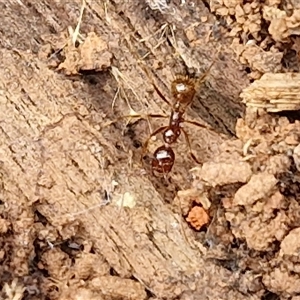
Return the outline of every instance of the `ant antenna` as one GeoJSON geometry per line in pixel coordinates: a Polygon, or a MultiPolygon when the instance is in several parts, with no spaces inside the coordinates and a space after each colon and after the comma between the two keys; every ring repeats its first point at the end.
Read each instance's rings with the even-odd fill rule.
{"type": "Polygon", "coordinates": [[[200,78],[196,80],[197,86],[198,87],[202,84],[210,73],[210,72],[212,68],[216,62],[219,56],[218,55],[220,51],[220,46],[218,50],[216,53],[214,58],[212,62],[209,66],[207,70],[204,72],[200,78]]]}

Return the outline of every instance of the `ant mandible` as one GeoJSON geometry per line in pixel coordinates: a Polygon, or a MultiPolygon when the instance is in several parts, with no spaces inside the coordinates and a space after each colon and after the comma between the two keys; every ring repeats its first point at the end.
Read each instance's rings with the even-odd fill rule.
{"type": "MultiPolygon", "coordinates": [[[[204,74],[197,80],[193,79],[188,76],[181,76],[183,75],[176,76],[175,80],[171,83],[171,93],[174,100],[172,103],[165,97],[150,77],[147,70],[145,70],[155,90],[160,97],[171,109],[171,113],[169,117],[165,115],[155,114],[147,114],[146,117],[156,118],[169,118],[169,125],[160,127],[150,134],[143,146],[141,157],[142,160],[147,150],[150,139],[163,131],[163,137],[164,145],[157,148],[154,152],[151,164],[152,174],[156,177],[160,175],[166,176],[172,170],[175,160],[175,154],[171,146],[177,141],[182,132],[184,136],[189,149],[189,153],[192,158],[197,164],[201,164],[192,151],[188,134],[182,126],[183,123],[187,123],[193,125],[203,128],[209,128],[209,127],[198,122],[184,119],[184,115],[187,109],[191,104],[194,98],[196,91],[196,81],[199,83],[203,82],[209,73],[216,60],[215,58],[214,60],[204,74]]],[[[144,115],[127,115],[116,119],[118,120],[124,118],[136,118],[145,117],[144,115]]],[[[114,120],[107,125],[114,123],[114,120]]]]}

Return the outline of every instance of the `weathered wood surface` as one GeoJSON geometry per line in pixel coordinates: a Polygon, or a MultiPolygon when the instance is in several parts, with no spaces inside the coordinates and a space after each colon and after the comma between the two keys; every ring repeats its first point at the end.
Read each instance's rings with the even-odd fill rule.
{"type": "MultiPolygon", "coordinates": [[[[82,79],[72,79],[49,68],[46,60],[41,59],[41,48],[58,38],[60,32],[67,31],[68,26],[76,27],[81,5],[80,1],[43,1],[6,2],[1,4],[0,95],[0,118],[1,140],[0,153],[2,181],[2,199],[6,203],[14,228],[16,240],[15,251],[22,248],[24,263],[21,274],[26,274],[26,262],[34,250],[33,241],[39,233],[35,224],[32,205],[57,229],[63,239],[78,235],[93,245],[94,252],[113,269],[115,274],[123,278],[135,279],[156,297],[170,299],[199,299],[201,294],[207,299],[247,299],[233,288],[235,280],[228,270],[205,260],[205,249],[195,242],[191,232],[185,228],[190,243],[186,242],[181,230],[178,209],[165,201],[175,195],[173,188],[182,189],[189,186],[188,168],[195,165],[188,158],[178,155],[172,182],[167,188],[140,170],[139,156],[130,139],[122,136],[122,125],[101,131],[101,124],[114,117],[110,107],[118,86],[109,72],[98,75],[96,86],[82,79]],[[115,147],[116,141],[121,145],[121,149],[115,147]],[[105,206],[108,193],[110,202],[105,206]],[[125,207],[120,209],[122,198],[125,207]]],[[[166,106],[153,91],[151,83],[131,52],[143,53],[152,52],[147,63],[150,71],[154,60],[163,62],[163,68],[153,71],[154,79],[167,96],[174,66],[199,68],[202,72],[209,66],[218,45],[224,45],[220,52],[222,59],[217,61],[202,90],[198,93],[194,107],[188,111],[189,117],[208,122],[224,133],[232,133],[237,116],[242,112],[238,97],[239,92],[247,83],[245,76],[239,69],[222,39],[214,40],[213,34],[217,23],[200,0],[176,8],[176,14],[153,12],[139,1],[88,1],[80,30],[83,35],[93,31],[107,42],[114,57],[113,65],[131,80],[139,101],[127,90],[132,105],[137,112],[147,106],[150,112],[169,111],[166,106]],[[155,39],[148,39],[143,43],[132,40],[131,50],[125,41],[134,32],[142,39],[147,38],[167,22],[175,25],[176,49],[172,37],[154,50],[155,39]],[[190,26],[195,37],[192,42],[187,39],[185,32],[190,26]],[[207,42],[208,31],[212,29],[212,39],[207,42]],[[203,16],[208,16],[208,23],[200,22],[203,16]]],[[[203,157],[209,158],[224,138],[208,131],[191,129],[194,144],[201,144],[203,157]]],[[[116,102],[116,114],[129,113],[124,100],[118,98],[116,102]]],[[[147,135],[136,125],[137,133],[141,132],[141,142],[147,135]]],[[[184,153],[187,147],[183,145],[178,151],[184,153]]]]}

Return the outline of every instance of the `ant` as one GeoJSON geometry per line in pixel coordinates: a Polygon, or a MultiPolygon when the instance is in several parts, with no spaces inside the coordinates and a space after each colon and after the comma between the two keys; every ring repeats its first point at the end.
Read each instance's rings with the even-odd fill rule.
{"type": "MultiPolygon", "coordinates": [[[[171,85],[171,94],[174,100],[172,105],[160,91],[155,84],[153,84],[154,88],[162,100],[170,106],[171,110],[169,118],[169,123],[167,126],[163,126],[151,133],[144,145],[143,152],[144,153],[152,136],[154,136],[162,132],[164,144],[156,149],[153,155],[151,166],[153,175],[165,175],[171,172],[175,161],[175,154],[172,148],[172,144],[176,143],[182,132],[189,148],[189,153],[192,158],[197,164],[201,164],[192,151],[188,134],[182,126],[183,122],[204,128],[208,127],[198,122],[184,119],[184,114],[193,101],[196,90],[196,84],[195,80],[187,76],[178,75],[171,85]]],[[[200,82],[204,80],[213,65],[212,63],[200,80],[200,82]]]]}
{"type": "MultiPolygon", "coordinates": [[[[161,99],[172,109],[169,117],[165,115],[155,114],[147,114],[146,117],[157,118],[169,118],[169,125],[160,127],[150,134],[143,146],[142,151],[141,160],[142,160],[147,150],[150,139],[158,134],[162,132],[164,144],[156,149],[154,152],[151,164],[152,173],[156,178],[160,175],[166,176],[172,170],[175,160],[175,154],[172,148],[172,144],[176,143],[182,132],[184,136],[189,149],[189,153],[192,158],[197,164],[201,164],[192,151],[188,133],[186,131],[182,126],[183,123],[187,123],[193,125],[203,128],[207,128],[209,127],[197,122],[184,119],[184,114],[193,101],[196,90],[196,80],[188,76],[177,75],[171,84],[171,94],[174,100],[172,103],[165,97],[150,77],[147,70],[146,72],[155,90],[161,99]]],[[[202,83],[209,73],[216,60],[214,60],[206,71],[197,82],[202,83]]],[[[145,117],[141,115],[121,116],[119,119],[130,117],[136,118],[145,117]]],[[[116,121],[113,121],[108,123],[111,124],[116,121]]]]}

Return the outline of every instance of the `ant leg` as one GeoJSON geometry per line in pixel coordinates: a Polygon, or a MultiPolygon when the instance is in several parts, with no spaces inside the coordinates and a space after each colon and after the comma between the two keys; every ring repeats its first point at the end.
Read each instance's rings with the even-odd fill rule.
{"type": "Polygon", "coordinates": [[[200,84],[203,82],[210,72],[211,69],[215,63],[216,59],[215,58],[203,75],[197,80],[199,83],[200,84]]]}
{"type": "Polygon", "coordinates": [[[212,127],[211,127],[207,125],[202,124],[196,121],[187,120],[183,120],[184,123],[186,123],[196,126],[207,129],[212,130],[213,130],[212,127]]]}
{"type": "Polygon", "coordinates": [[[149,136],[143,145],[141,157],[141,163],[142,161],[145,153],[146,153],[150,139],[154,136],[166,129],[169,126],[164,126],[160,127],[152,133],[149,136]]]}
{"type": "Polygon", "coordinates": [[[217,54],[216,52],[215,57],[210,65],[203,75],[198,79],[197,80],[199,83],[200,84],[203,82],[210,72],[211,69],[215,63],[218,57],[218,55],[220,51],[220,49],[218,49],[217,54]]]}
{"type": "Polygon", "coordinates": [[[189,148],[189,153],[193,160],[198,164],[202,164],[196,157],[192,151],[191,145],[190,142],[188,135],[188,134],[182,127],[181,130],[184,134],[186,141],[187,144],[189,148]]]}
{"type": "Polygon", "coordinates": [[[132,118],[144,118],[144,119],[148,117],[155,118],[168,118],[168,116],[159,114],[147,114],[145,115],[141,114],[138,114],[134,115],[124,115],[117,118],[104,124],[103,127],[107,127],[123,119],[132,118]]]}
{"type": "Polygon", "coordinates": [[[172,108],[172,105],[166,98],[155,84],[152,80],[152,84],[155,90],[162,100],[166,103],[172,108]]]}
{"type": "Polygon", "coordinates": [[[148,78],[153,86],[155,90],[159,96],[168,106],[172,107],[172,105],[170,101],[165,97],[154,82],[153,78],[154,77],[150,75],[150,71],[148,69],[141,60],[143,59],[137,54],[137,51],[132,48],[132,44],[127,41],[128,48],[130,49],[131,53],[136,59],[148,78]]]}
{"type": "Polygon", "coordinates": [[[166,115],[156,114],[148,114],[147,116],[154,118],[168,118],[170,117],[166,115]]]}

